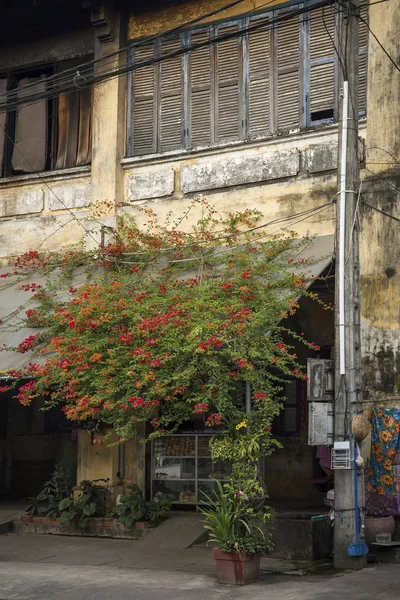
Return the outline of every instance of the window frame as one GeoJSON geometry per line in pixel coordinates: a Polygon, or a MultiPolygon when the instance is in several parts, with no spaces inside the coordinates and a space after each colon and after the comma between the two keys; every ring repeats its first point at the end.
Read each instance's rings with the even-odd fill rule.
{"type": "MultiPolygon", "coordinates": [[[[58,141],[59,95],[54,97],[45,99],[46,105],[46,126],[45,165],[44,169],[39,171],[13,172],[12,163],[16,131],[16,119],[18,109],[7,110],[5,114],[5,129],[3,145],[3,156],[0,166],[0,181],[7,178],[18,177],[22,175],[34,175],[37,173],[47,173],[56,170],[60,170],[56,166],[57,161],[58,141]]],[[[0,72],[0,78],[6,80],[6,88],[7,92],[14,90],[17,86],[19,81],[26,77],[31,77],[43,75],[52,76],[57,72],[57,65],[68,62],[72,60],[80,60],[84,58],[80,56],[60,57],[53,61],[24,67],[14,67],[0,72]]],[[[80,167],[85,165],[77,165],[70,167],[63,167],[61,170],[80,167]]],[[[46,88],[53,84],[47,83],[46,88]]],[[[91,111],[93,108],[93,100],[92,98],[91,111]]],[[[90,165],[91,161],[86,164],[90,165]]]]}
{"type": "MultiPolygon", "coordinates": [[[[310,63],[310,12],[297,16],[299,32],[299,117],[298,126],[285,132],[278,130],[278,118],[279,96],[277,90],[278,71],[277,60],[277,34],[279,27],[269,29],[271,54],[270,63],[270,122],[268,135],[251,135],[249,121],[249,86],[250,82],[249,57],[249,32],[237,37],[240,50],[239,87],[239,137],[234,140],[218,140],[217,122],[218,114],[217,95],[217,43],[211,41],[210,49],[211,57],[211,107],[210,144],[192,147],[190,141],[191,90],[190,71],[190,52],[182,53],[181,58],[183,90],[183,144],[179,149],[165,152],[160,150],[159,125],[155,126],[153,130],[155,151],[149,152],[135,152],[134,141],[134,73],[130,70],[127,75],[126,128],[126,158],[137,159],[144,156],[155,157],[155,156],[206,150],[230,145],[269,139],[282,135],[288,135],[330,124],[337,123],[339,106],[339,69],[337,53],[333,51],[333,57],[321,58],[310,63]],[[310,90],[310,82],[311,66],[334,62],[334,101],[332,117],[312,120],[310,90]]],[[[221,27],[237,26],[240,31],[247,28],[252,21],[264,18],[275,19],[279,14],[307,6],[311,9],[319,0],[304,0],[303,4],[284,3],[267,10],[261,10],[249,16],[239,16],[226,20],[221,20],[187,29],[176,35],[156,39],[154,56],[158,56],[160,45],[165,40],[180,40],[182,49],[190,47],[191,37],[195,34],[208,32],[211,40],[215,39],[221,27]]],[[[156,63],[154,71],[154,86],[153,90],[154,112],[158,120],[160,109],[160,63],[156,63]]],[[[334,18],[335,28],[334,35],[337,48],[340,24],[339,15],[335,14],[334,18]]],[[[134,58],[134,46],[128,51],[128,63],[132,65],[134,58]]],[[[360,54],[368,53],[368,47],[360,48],[360,54]]],[[[360,116],[365,116],[365,111],[360,111],[360,116]]]]}

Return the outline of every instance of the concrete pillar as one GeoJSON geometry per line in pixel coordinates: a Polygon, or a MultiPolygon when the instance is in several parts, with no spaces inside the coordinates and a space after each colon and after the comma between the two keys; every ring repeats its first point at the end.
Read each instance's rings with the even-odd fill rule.
{"type": "MultiPolygon", "coordinates": [[[[115,204],[123,199],[123,189],[122,168],[120,162],[124,156],[125,132],[125,100],[126,78],[122,76],[113,78],[95,85],[93,89],[93,129],[92,152],[91,187],[92,213],[94,217],[101,217],[115,214],[115,204]]],[[[125,43],[126,35],[125,31],[126,26],[122,13],[115,13],[103,18],[99,27],[99,20],[95,21],[95,59],[100,59],[111,53],[118,51],[125,43]],[[109,34],[104,36],[104,22],[106,22],[109,34]]],[[[95,64],[95,71],[100,72],[118,67],[119,59],[118,55],[114,58],[95,64]]]]}

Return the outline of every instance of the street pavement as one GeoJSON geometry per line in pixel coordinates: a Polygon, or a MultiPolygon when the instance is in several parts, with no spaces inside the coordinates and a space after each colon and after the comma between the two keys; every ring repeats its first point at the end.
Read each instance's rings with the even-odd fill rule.
{"type": "Polygon", "coordinates": [[[400,570],[398,565],[373,565],[362,571],[336,574],[317,570],[310,574],[300,575],[306,571],[288,562],[269,559],[263,562],[262,581],[242,588],[218,585],[210,549],[200,547],[183,550],[166,549],[162,552],[154,547],[152,553],[137,541],[101,539],[97,538],[70,538],[62,536],[29,535],[8,534],[0,536],[0,600],[212,600],[227,600],[233,598],[239,600],[350,600],[398,600],[400,596],[400,570]],[[283,576],[282,571],[291,573],[283,576]]]}

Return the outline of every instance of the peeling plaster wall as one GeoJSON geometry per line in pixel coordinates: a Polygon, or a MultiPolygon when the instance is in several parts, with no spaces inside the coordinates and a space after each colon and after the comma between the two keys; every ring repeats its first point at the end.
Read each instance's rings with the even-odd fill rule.
{"type": "MultiPolygon", "coordinates": [[[[172,0],[169,0],[159,3],[159,7],[146,6],[132,10],[129,22],[128,33],[128,37],[132,39],[139,37],[156,34],[176,27],[214,11],[223,7],[227,4],[226,0],[189,0],[177,2],[172,0]]],[[[243,0],[242,2],[228,9],[224,10],[209,18],[200,20],[195,24],[197,25],[215,20],[222,20],[231,18],[252,11],[265,7],[265,0],[243,0]]],[[[268,7],[275,5],[282,4],[281,0],[272,0],[268,3],[268,7]]]]}
{"type": "MultiPolygon", "coordinates": [[[[205,197],[223,212],[253,208],[260,210],[268,221],[289,217],[296,213],[321,206],[333,200],[336,193],[337,148],[336,144],[337,134],[334,130],[307,134],[251,145],[231,147],[206,152],[162,157],[161,165],[157,159],[139,160],[125,159],[123,163],[124,169],[124,203],[117,210],[119,216],[127,213],[135,216],[139,222],[142,217],[137,208],[150,201],[152,207],[162,220],[169,211],[180,215],[191,204],[194,198],[205,197]]],[[[334,228],[334,205],[299,223],[287,224],[288,229],[293,229],[300,234],[309,232],[321,235],[333,234],[334,228]]],[[[185,226],[190,227],[199,217],[199,207],[193,207],[185,221],[185,226]]],[[[271,231],[278,231],[285,223],[277,223],[271,226],[271,231]]]]}
{"type": "MultiPolygon", "coordinates": [[[[361,322],[364,392],[364,400],[371,402],[389,401],[388,406],[400,399],[400,246],[399,241],[400,223],[363,206],[362,212],[360,244],[361,322]]],[[[366,169],[362,172],[364,201],[400,219],[400,76],[374,38],[370,35],[368,77],[368,124],[366,142],[366,169]]],[[[370,27],[390,55],[398,59],[400,51],[400,6],[398,1],[370,7],[370,27]]]]}
{"type": "MultiPolygon", "coordinates": [[[[143,159],[124,159],[125,123],[125,83],[123,78],[116,78],[95,87],[93,109],[93,158],[91,167],[0,180],[0,261],[6,262],[21,251],[39,248],[55,251],[85,243],[87,248],[95,243],[73,216],[81,220],[86,229],[95,229],[94,238],[99,239],[100,224],[115,225],[115,215],[132,214],[141,222],[138,207],[149,203],[161,220],[170,212],[180,216],[196,197],[205,197],[221,211],[259,208],[266,222],[289,217],[295,213],[319,206],[334,199],[337,189],[337,130],[335,126],[288,137],[190,153],[178,153],[143,159]],[[92,208],[97,202],[104,205],[98,211],[92,208]]],[[[400,324],[399,305],[400,291],[398,223],[363,207],[361,211],[361,312],[365,399],[372,402],[399,396],[400,358],[400,324]]],[[[400,77],[371,36],[369,53],[368,84],[368,126],[361,126],[360,137],[365,138],[367,167],[362,173],[364,199],[399,218],[400,158],[400,77]]],[[[54,60],[58,57],[94,50],[97,58],[124,45],[122,36],[102,45],[94,39],[94,32],[88,30],[36,42],[33,46],[3,49],[0,59],[0,69],[54,60]]],[[[129,39],[166,30],[224,5],[226,0],[190,0],[179,2],[159,2],[160,9],[143,8],[132,12],[128,22],[116,23],[115,31],[122,31],[125,25],[129,39]]],[[[393,57],[399,57],[400,21],[399,0],[371,7],[370,27],[393,57]]],[[[333,234],[335,222],[334,206],[290,226],[300,235],[308,232],[320,235],[333,234]]],[[[264,5],[263,0],[247,1],[212,18],[220,20],[264,5]]],[[[128,454],[136,457],[127,477],[143,482],[144,468],[139,450],[131,449],[128,454]]],[[[200,215],[199,208],[193,208],[182,225],[188,230],[200,215]]],[[[268,231],[279,232],[282,222],[272,224],[268,231]]],[[[104,462],[113,465],[111,471],[115,482],[115,457],[104,462]]],[[[303,464],[310,466],[308,453],[303,464]]],[[[284,473],[285,454],[280,465],[284,473]]]]}

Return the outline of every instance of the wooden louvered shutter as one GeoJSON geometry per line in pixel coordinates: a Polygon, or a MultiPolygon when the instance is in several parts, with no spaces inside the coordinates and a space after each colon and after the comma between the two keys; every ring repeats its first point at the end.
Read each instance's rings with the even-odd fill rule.
{"type": "MultiPolygon", "coordinates": [[[[216,100],[217,132],[216,141],[229,141],[238,140],[240,136],[240,83],[239,79],[240,67],[240,45],[239,36],[236,35],[231,38],[217,43],[217,72],[216,79],[217,95],[216,100]]],[[[238,25],[233,26],[218,27],[217,33],[218,37],[238,32],[238,25]]]]}
{"type": "MultiPolygon", "coordinates": [[[[268,29],[263,30],[257,30],[249,33],[248,42],[249,75],[248,92],[248,130],[250,138],[267,135],[270,133],[270,118],[271,84],[270,80],[271,66],[270,41],[271,33],[268,29]]],[[[252,20],[249,25],[264,23],[268,27],[268,19],[264,19],[252,20]]]]}
{"type": "Polygon", "coordinates": [[[359,20],[359,115],[366,115],[367,105],[367,82],[368,60],[368,28],[367,26],[369,14],[368,10],[368,6],[362,6],[360,9],[360,15],[364,21],[359,20]]]}
{"type": "MultiPolygon", "coordinates": [[[[160,102],[159,146],[158,150],[163,151],[175,150],[183,147],[184,130],[183,119],[183,75],[182,54],[169,59],[163,60],[160,66],[161,75],[160,90],[160,102]]],[[[182,46],[180,39],[171,41],[162,43],[162,55],[165,56],[180,50],[182,46]]]]}
{"type": "Polygon", "coordinates": [[[333,9],[326,7],[321,9],[310,11],[310,18],[310,121],[313,122],[334,118],[335,108],[335,51],[334,47],[335,25],[335,20],[333,9]]]}
{"type": "MultiPolygon", "coordinates": [[[[5,130],[4,132],[6,121],[6,112],[2,112],[4,113],[0,113],[0,176],[2,176],[3,169],[2,168],[5,140],[5,130]]],[[[0,78],[0,94],[5,94],[7,90],[7,78],[0,78]]]]}
{"type": "MultiPolygon", "coordinates": [[[[211,80],[212,75],[211,62],[211,46],[207,45],[190,53],[189,58],[189,92],[190,96],[189,105],[189,147],[193,148],[210,145],[213,141],[212,136],[212,123],[211,80]]],[[[194,45],[209,42],[210,36],[209,31],[192,34],[190,40],[190,44],[194,45]]]]}
{"type": "Polygon", "coordinates": [[[132,79],[132,114],[131,118],[132,132],[132,155],[138,155],[156,152],[156,122],[155,99],[155,65],[149,65],[139,68],[141,63],[154,59],[155,55],[154,43],[148,45],[135,48],[133,57],[134,65],[138,67],[134,72],[132,79]]]}
{"type": "Polygon", "coordinates": [[[278,110],[277,117],[278,131],[285,132],[299,127],[300,113],[300,91],[299,68],[299,20],[297,16],[282,22],[279,27],[274,30],[277,37],[277,90],[278,110]]]}

